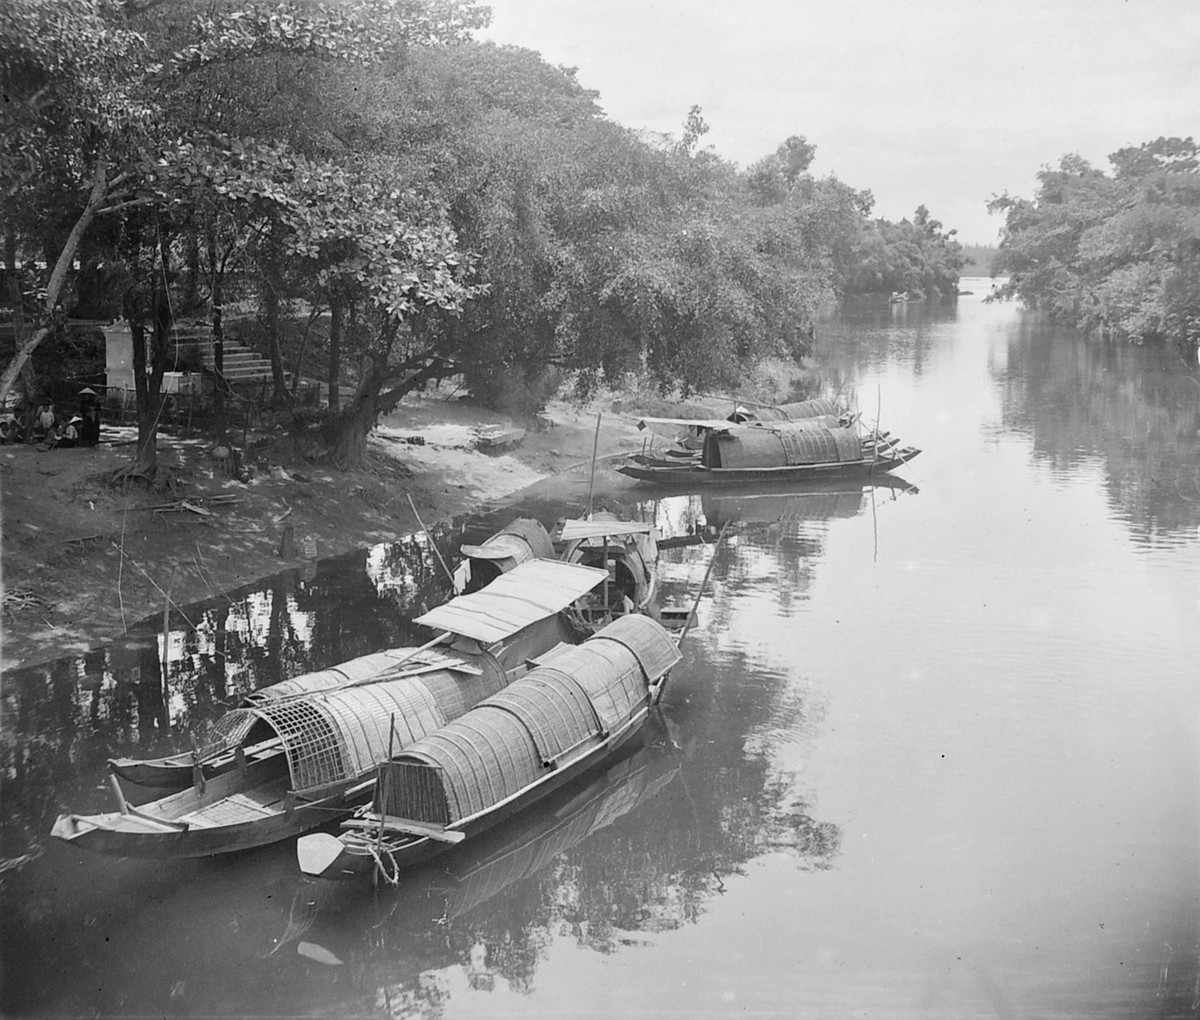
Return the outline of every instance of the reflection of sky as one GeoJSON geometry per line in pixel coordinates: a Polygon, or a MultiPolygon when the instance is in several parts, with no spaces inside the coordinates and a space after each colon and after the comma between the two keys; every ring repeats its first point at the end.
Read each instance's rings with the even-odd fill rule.
{"type": "MultiPolygon", "coordinates": [[[[637,933],[611,957],[580,951],[568,933],[550,933],[531,1002],[500,986],[487,996],[471,993],[462,973],[438,972],[455,989],[445,1016],[581,1015],[592,1002],[606,1015],[1080,1015],[1152,1007],[1160,969],[1195,974],[1195,875],[1200,864],[1200,697],[1194,684],[1200,653],[1200,542],[1146,545],[1107,498],[1104,461],[1091,456],[1060,466],[1037,456],[1030,436],[1002,429],[994,372],[1016,314],[1010,307],[967,307],[956,332],[934,327],[923,352],[904,342],[857,377],[860,399],[881,389],[886,426],[927,451],[904,473],[922,492],[817,525],[821,538],[806,597],[780,602],[776,590],[781,564],[773,550],[734,540],[730,574],[718,571],[693,636],[709,669],[732,663],[745,683],[782,675],[807,709],[792,731],[776,728],[777,718],[747,734],[747,753],[769,753],[773,775],[796,775],[798,788],[813,798],[813,815],[842,827],[842,848],[830,871],[808,873],[787,855],[767,855],[728,877],[698,924],[667,932],[637,933]]],[[[688,563],[699,579],[705,550],[687,549],[688,563]]]]}

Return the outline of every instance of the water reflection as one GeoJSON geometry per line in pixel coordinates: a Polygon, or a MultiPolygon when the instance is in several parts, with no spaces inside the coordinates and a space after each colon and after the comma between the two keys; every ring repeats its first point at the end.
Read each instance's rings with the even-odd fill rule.
{"type": "MultiPolygon", "coordinates": [[[[400,891],[301,881],[291,843],[219,859],[178,862],[103,862],[45,839],[60,809],[87,810],[108,798],[100,783],[108,756],[183,750],[197,729],[250,690],[283,677],[412,639],[410,619],[446,592],[427,543],[413,539],[273,579],[264,587],[182,610],[165,639],[152,627],[85,656],[26,671],[5,684],[5,856],[21,862],[4,877],[4,1009],[105,1014],[202,1012],[242,1015],[264,1011],[436,1012],[448,971],[467,975],[472,987],[530,988],[549,941],[565,937],[595,953],[610,954],[638,933],[662,933],[698,922],[730,878],[763,853],[784,850],[802,869],[825,870],[840,852],[840,828],[816,817],[793,776],[772,761],[776,734],[804,739],[811,705],[789,688],[789,678],[737,655],[732,661],[701,641],[691,646],[645,746],[594,781],[568,788],[557,801],[424,872],[406,875],[400,891]],[[89,961],[59,976],[65,958],[89,961]]],[[[726,523],[747,533],[717,549],[716,578],[733,593],[744,557],[764,541],[793,566],[820,554],[819,542],[800,538],[809,529],[863,512],[874,490],[861,488],[820,492],[741,492],[652,500],[611,493],[604,506],[661,523],[667,536],[697,538],[664,552],[664,598],[690,598],[714,551],[710,538],[726,523]]],[[[487,520],[461,522],[434,537],[448,559],[459,542],[495,528],[487,520]]],[[[505,510],[552,520],[574,509],[535,493],[526,505],[505,510]]],[[[727,598],[708,626],[717,627],[728,612],[727,598]]]]}
{"type": "MultiPolygon", "coordinates": [[[[424,535],[186,610],[163,643],[160,618],[116,646],[7,678],[3,689],[5,856],[26,859],[0,876],[4,1012],[9,1015],[101,1014],[549,1015],[608,1010],[613,983],[646,1013],[679,1013],[1197,1016],[1200,924],[1194,893],[1197,851],[1196,549],[1197,503],[1187,467],[1197,463],[1195,380],[1150,349],[1108,350],[1007,308],[960,302],[857,310],[823,330],[823,372],[872,415],[880,397],[887,426],[927,447],[908,475],[922,487],[702,493],[658,498],[640,489],[597,486],[596,507],[655,521],[670,540],[660,557],[662,599],[687,604],[714,554],[713,581],[645,747],[552,805],[389,889],[303,882],[290,843],[217,860],[156,864],[91,858],[44,838],[58,810],[102,804],[103,761],[111,754],[185,749],[193,732],[250,688],[413,638],[411,617],[446,591],[424,535]]],[[[444,558],[521,513],[547,523],[582,512],[586,487],[527,493],[519,504],[433,531],[444,558]]]]}
{"type": "Polygon", "coordinates": [[[1200,520],[1200,377],[1184,365],[1172,347],[1138,347],[1102,343],[1069,331],[1053,331],[1036,320],[1026,322],[1011,334],[1002,364],[994,367],[1001,387],[1004,426],[1031,435],[1036,453],[1057,470],[1070,469],[1090,457],[1102,459],[1109,498],[1137,541],[1194,539],[1200,520]]]}

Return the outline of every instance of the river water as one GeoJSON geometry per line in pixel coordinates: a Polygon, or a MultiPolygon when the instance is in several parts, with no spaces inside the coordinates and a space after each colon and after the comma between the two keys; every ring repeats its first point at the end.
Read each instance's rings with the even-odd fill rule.
{"type": "MultiPolygon", "coordinates": [[[[158,620],[115,646],[6,677],[3,689],[2,1011],[7,1016],[776,1017],[1198,1017],[1200,998],[1200,382],[1173,351],[1091,343],[1013,306],[983,303],[987,280],[955,302],[849,308],[821,327],[816,362],[823,384],[924,452],[888,486],[667,496],[601,479],[597,499],[620,511],[655,519],[668,537],[728,529],[681,662],[641,747],[533,813],[389,887],[306,881],[297,874],[292,843],[217,859],[167,864],[91,857],[46,837],[58,811],[106,808],[105,758],[177,750],[242,692],[299,671],[423,637],[409,620],[445,592],[425,537],[318,564],[173,615],[164,657],[158,620]]],[[[549,523],[586,502],[585,477],[434,531],[443,556],[523,511],[549,523]]],[[[687,604],[714,549],[695,543],[663,552],[664,601],[687,604]]]]}

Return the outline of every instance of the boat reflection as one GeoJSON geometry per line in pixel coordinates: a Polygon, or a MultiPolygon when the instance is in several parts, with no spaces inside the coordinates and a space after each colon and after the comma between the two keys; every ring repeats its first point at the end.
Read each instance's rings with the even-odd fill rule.
{"type": "Polygon", "coordinates": [[[761,487],[733,489],[700,493],[701,507],[708,529],[717,534],[726,523],[745,525],[780,525],[786,534],[789,527],[807,521],[823,521],[856,517],[872,499],[879,501],[896,499],[903,495],[914,495],[920,490],[901,479],[882,477],[868,483],[829,483],[819,486],[768,488],[761,487]]]}
{"type": "Polygon", "coordinates": [[[666,737],[662,723],[652,727],[639,745],[622,755],[592,780],[573,784],[526,813],[446,854],[435,864],[404,872],[400,885],[364,900],[360,884],[313,882],[297,892],[289,924],[276,949],[294,940],[300,956],[330,964],[341,964],[375,955],[388,936],[400,937],[429,927],[451,925],[485,906],[505,892],[562,862],[589,838],[656,798],[679,774],[681,760],[678,751],[666,737]]]}

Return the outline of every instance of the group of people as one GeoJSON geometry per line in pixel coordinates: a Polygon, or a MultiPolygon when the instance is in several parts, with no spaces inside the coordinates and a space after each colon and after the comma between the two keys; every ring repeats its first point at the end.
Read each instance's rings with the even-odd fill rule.
{"type": "MultiPolygon", "coordinates": [[[[30,423],[30,442],[41,442],[49,449],[64,449],[76,447],[95,447],[99,444],[101,423],[99,403],[95,391],[86,387],[80,394],[80,408],[79,413],[65,417],[60,415],[52,401],[46,400],[39,405],[30,423]]],[[[21,442],[25,440],[24,426],[19,415],[7,412],[0,419],[0,442],[9,443],[21,442]]]]}

